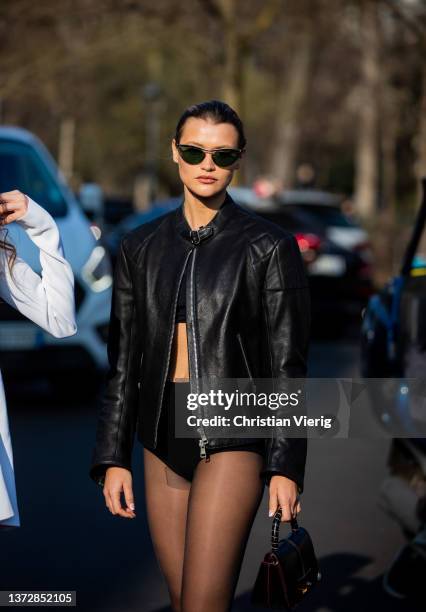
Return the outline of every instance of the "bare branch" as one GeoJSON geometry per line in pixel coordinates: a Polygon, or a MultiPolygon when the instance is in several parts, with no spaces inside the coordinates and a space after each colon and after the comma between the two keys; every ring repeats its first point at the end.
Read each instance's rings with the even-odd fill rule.
{"type": "Polygon", "coordinates": [[[414,33],[418,40],[421,45],[425,44],[425,29],[419,26],[418,22],[407,15],[405,11],[393,0],[383,0],[384,5],[388,7],[394,16],[410,30],[414,33]]]}

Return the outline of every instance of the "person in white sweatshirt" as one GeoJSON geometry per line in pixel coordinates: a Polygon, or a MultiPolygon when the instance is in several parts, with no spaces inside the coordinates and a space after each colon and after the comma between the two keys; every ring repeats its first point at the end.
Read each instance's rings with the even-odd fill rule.
{"type": "MultiPolygon", "coordinates": [[[[75,318],[74,285],[74,278],[72,270],[64,255],[60,234],[57,225],[49,213],[28,196],[17,190],[0,193],[0,298],[29,319],[54,336],[59,338],[74,335],[77,330],[75,318]],[[14,246],[7,241],[4,227],[13,222],[17,222],[39,249],[39,253],[42,270],[41,276],[34,271],[19,255],[14,246]]],[[[20,526],[13,463],[13,456],[4,388],[0,371],[0,529],[20,526]]]]}

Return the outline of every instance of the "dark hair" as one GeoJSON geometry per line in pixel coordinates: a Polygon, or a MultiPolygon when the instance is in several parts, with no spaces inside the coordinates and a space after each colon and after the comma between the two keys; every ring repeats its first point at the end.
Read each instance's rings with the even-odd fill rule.
{"type": "Polygon", "coordinates": [[[0,228],[0,249],[6,252],[7,261],[9,268],[10,272],[12,272],[12,268],[16,259],[17,255],[15,246],[6,241],[6,238],[8,233],[8,229],[0,228]]]}
{"type": "Polygon", "coordinates": [[[241,120],[236,112],[229,105],[221,100],[212,100],[189,106],[184,112],[180,118],[176,127],[175,138],[177,144],[179,144],[185,122],[188,118],[193,117],[197,118],[210,119],[216,124],[223,123],[229,123],[235,126],[238,133],[238,148],[244,149],[246,142],[243,125],[241,120]]]}

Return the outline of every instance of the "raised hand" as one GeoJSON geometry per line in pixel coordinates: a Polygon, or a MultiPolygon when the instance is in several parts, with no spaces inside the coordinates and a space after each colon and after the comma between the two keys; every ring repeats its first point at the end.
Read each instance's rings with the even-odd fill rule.
{"type": "Polygon", "coordinates": [[[24,216],[28,209],[28,199],[26,195],[16,189],[12,191],[0,193],[0,225],[6,225],[24,216]]]}

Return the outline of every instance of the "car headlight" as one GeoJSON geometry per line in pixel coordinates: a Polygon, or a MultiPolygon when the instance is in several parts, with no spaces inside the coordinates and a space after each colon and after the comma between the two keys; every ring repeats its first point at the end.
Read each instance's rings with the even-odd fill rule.
{"type": "Polygon", "coordinates": [[[89,258],[82,268],[82,275],[87,284],[90,286],[93,291],[98,292],[103,291],[111,286],[113,281],[111,265],[107,252],[103,246],[97,245],[99,246],[95,246],[89,258]]]}

